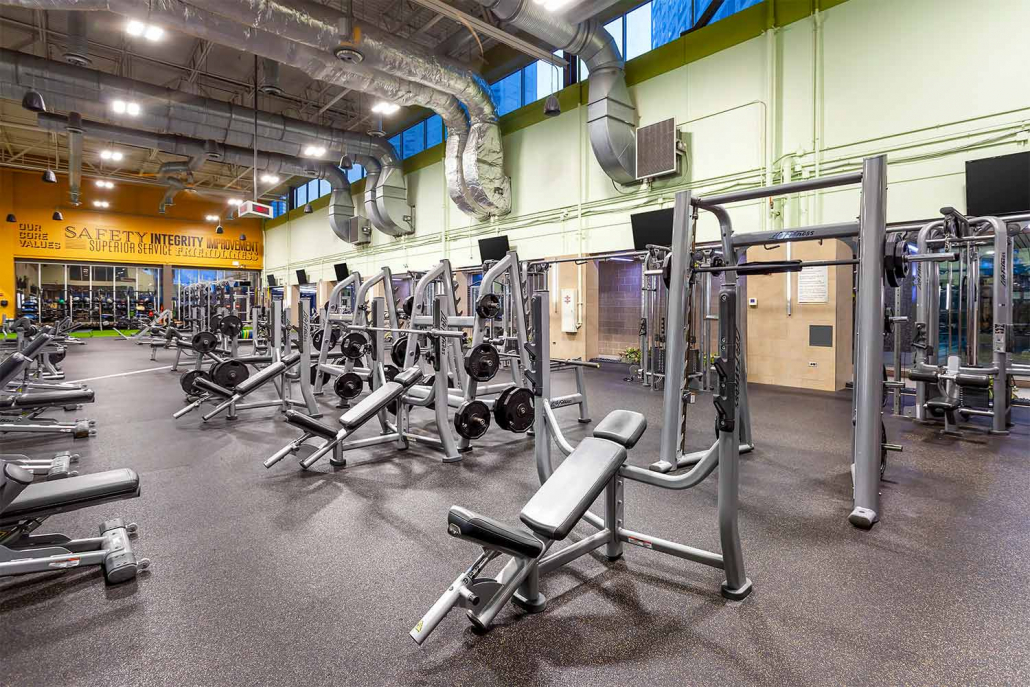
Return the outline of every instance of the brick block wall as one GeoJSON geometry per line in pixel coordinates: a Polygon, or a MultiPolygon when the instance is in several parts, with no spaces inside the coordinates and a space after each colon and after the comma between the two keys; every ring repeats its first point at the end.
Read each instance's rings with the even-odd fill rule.
{"type": "Polygon", "coordinates": [[[639,322],[641,314],[641,267],[639,262],[607,261],[598,263],[598,314],[599,318],[598,339],[598,356],[620,356],[626,348],[639,346],[639,322]]]}

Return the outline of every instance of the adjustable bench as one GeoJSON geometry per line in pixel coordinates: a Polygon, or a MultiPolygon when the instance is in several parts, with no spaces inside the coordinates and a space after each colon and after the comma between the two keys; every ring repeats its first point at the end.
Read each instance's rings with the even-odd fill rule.
{"type": "MultiPolygon", "coordinates": [[[[193,382],[193,388],[203,392],[197,399],[173,414],[173,418],[178,419],[214,397],[224,399],[222,403],[209,413],[202,417],[205,422],[231,406],[235,406],[240,400],[271,380],[281,375],[299,363],[302,355],[297,351],[283,357],[280,361],[272,363],[241,382],[232,389],[228,389],[207,378],[198,376],[193,382]]],[[[271,404],[261,403],[259,407],[264,407],[271,404]]]]}
{"type": "MultiPolygon", "coordinates": [[[[473,566],[463,573],[409,634],[420,645],[455,604],[464,606],[472,623],[482,630],[488,629],[497,613],[509,599],[530,612],[542,611],[547,601],[537,588],[540,561],[552,544],[565,539],[605,488],[613,483],[627,457],[627,450],[634,446],[646,430],[646,418],[638,412],[617,409],[605,417],[593,431],[593,437],[584,438],[536,492],[520,513],[520,521],[529,528],[529,532],[455,505],[448,512],[448,534],[483,546],[484,553],[473,566]],[[479,572],[498,554],[512,555],[512,563],[498,579],[476,579],[479,572]]],[[[585,540],[591,546],[585,552],[603,545],[618,533],[602,531],[585,540]]]]}
{"type": "Polygon", "coordinates": [[[4,463],[0,479],[0,577],[4,576],[91,565],[101,565],[107,583],[113,584],[134,578],[139,570],[149,567],[150,560],[136,558],[129,537],[139,529],[134,523],[126,524],[119,518],[101,524],[99,537],[75,540],[60,534],[37,535],[31,533],[49,516],[113,501],[137,497],[140,493],[139,477],[133,470],[122,469],[71,477],[57,481],[31,483],[31,472],[11,463],[4,463]]]}
{"type": "Polygon", "coordinates": [[[417,365],[404,370],[366,396],[338,419],[342,428],[338,430],[307,415],[291,409],[284,413],[286,421],[304,430],[305,434],[299,439],[292,442],[264,462],[265,468],[270,468],[288,455],[297,451],[306,440],[315,435],[328,440],[313,453],[301,461],[300,466],[305,469],[309,468],[330,451],[337,451],[329,461],[335,466],[342,467],[347,463],[339,454],[338,448],[347,437],[378,414],[391,403],[396,401],[413,386],[421,382],[424,376],[421,370],[417,365]]]}

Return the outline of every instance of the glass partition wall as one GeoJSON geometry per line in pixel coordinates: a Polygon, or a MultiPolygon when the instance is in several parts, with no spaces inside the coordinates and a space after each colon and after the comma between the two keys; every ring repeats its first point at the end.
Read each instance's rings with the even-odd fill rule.
{"type": "Polygon", "coordinates": [[[94,265],[16,261],[15,266],[16,290],[16,316],[25,317],[44,324],[58,321],[69,315],[77,326],[84,329],[131,328],[136,317],[149,317],[155,314],[161,302],[161,268],[128,266],[94,265]]]}

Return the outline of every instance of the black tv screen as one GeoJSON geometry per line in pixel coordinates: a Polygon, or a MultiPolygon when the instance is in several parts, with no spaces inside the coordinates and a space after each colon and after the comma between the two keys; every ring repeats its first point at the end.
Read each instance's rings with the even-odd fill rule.
{"type": "Polygon", "coordinates": [[[267,274],[267,282],[269,287],[275,287],[276,285],[276,280],[274,275],[269,274],[268,276],[267,274]]]}
{"type": "Polygon", "coordinates": [[[342,281],[346,279],[349,275],[349,270],[346,263],[338,263],[334,264],[334,268],[337,281],[342,281]]]}
{"type": "Polygon", "coordinates": [[[966,161],[966,196],[967,214],[974,216],[992,216],[1030,212],[1030,152],[966,161]]]}
{"type": "Polygon", "coordinates": [[[634,250],[646,250],[647,245],[671,246],[673,229],[673,208],[632,214],[631,219],[634,246],[634,250]]]}
{"type": "Polygon", "coordinates": [[[479,240],[479,247],[482,262],[495,261],[502,259],[510,249],[508,237],[505,235],[479,240]]]}
{"type": "Polygon", "coordinates": [[[301,269],[296,271],[297,278],[298,280],[298,284],[302,285],[309,284],[308,278],[305,270],[301,269]]]}

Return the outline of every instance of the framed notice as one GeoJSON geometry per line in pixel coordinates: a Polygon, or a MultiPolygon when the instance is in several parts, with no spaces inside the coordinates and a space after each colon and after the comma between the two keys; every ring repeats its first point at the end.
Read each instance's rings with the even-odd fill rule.
{"type": "Polygon", "coordinates": [[[798,303],[828,303],[828,270],[827,266],[804,267],[798,275],[798,303]]]}

